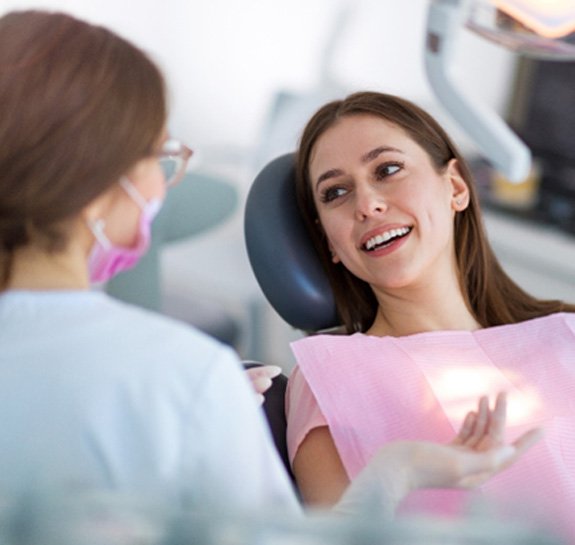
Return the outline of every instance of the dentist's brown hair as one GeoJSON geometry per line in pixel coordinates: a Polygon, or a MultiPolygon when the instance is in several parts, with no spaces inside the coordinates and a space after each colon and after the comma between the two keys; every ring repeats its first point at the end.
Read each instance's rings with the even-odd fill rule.
{"type": "Polygon", "coordinates": [[[41,244],[47,251],[57,252],[66,246],[66,222],[76,217],[85,206],[113,185],[138,161],[154,152],[165,125],[166,115],[165,85],[160,71],[144,52],[109,30],[79,20],[67,14],[33,10],[12,12],[0,18],[0,291],[9,282],[13,252],[31,243],[41,244]]]}

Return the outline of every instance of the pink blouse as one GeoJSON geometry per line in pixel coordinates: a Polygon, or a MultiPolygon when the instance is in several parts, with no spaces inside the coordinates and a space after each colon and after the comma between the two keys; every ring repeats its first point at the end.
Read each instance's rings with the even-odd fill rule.
{"type": "MultiPolygon", "coordinates": [[[[486,393],[492,402],[499,391],[508,393],[507,439],[511,440],[533,426],[544,426],[545,438],[515,464],[482,487],[481,495],[507,512],[523,516],[565,530],[571,539],[575,539],[575,380],[575,315],[561,313],[516,324],[500,326],[474,331],[445,331],[424,333],[403,337],[376,337],[359,334],[348,336],[320,335],[306,338],[291,344],[298,363],[290,378],[287,401],[288,445],[291,461],[308,432],[315,427],[328,425],[347,473],[352,479],[382,444],[397,439],[427,440],[449,443],[457,432],[466,413],[476,408],[478,398],[486,393]]],[[[445,515],[459,513],[471,496],[469,492],[456,490],[432,490],[413,493],[403,507],[404,512],[423,510],[445,515]]]]}

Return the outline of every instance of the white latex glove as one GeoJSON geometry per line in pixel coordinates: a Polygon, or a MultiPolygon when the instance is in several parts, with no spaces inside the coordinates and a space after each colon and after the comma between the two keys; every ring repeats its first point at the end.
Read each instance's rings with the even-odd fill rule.
{"type": "Polygon", "coordinates": [[[477,412],[468,413],[459,433],[451,444],[444,445],[430,442],[404,441],[391,442],[380,449],[350,485],[334,509],[337,513],[350,514],[359,513],[375,501],[382,506],[384,517],[392,518],[399,503],[412,491],[423,488],[470,488],[481,484],[513,463],[542,437],[541,429],[531,429],[510,445],[504,443],[504,432],[506,416],[506,394],[500,394],[492,412],[485,396],[480,399],[477,412]]]}
{"type": "MultiPolygon", "coordinates": [[[[263,404],[265,398],[263,394],[272,386],[272,379],[281,374],[282,370],[280,367],[273,365],[263,365],[261,366],[253,367],[245,370],[256,393],[256,395],[259,405],[263,404]]],[[[251,362],[242,362],[245,363],[253,363],[251,362]]]]}

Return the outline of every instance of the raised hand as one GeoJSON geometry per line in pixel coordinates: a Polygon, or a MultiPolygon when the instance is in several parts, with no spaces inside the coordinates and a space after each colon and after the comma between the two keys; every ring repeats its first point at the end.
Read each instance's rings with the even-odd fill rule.
{"type": "Polygon", "coordinates": [[[506,394],[500,394],[497,398],[494,409],[490,409],[487,397],[479,399],[478,409],[468,414],[459,433],[449,445],[423,441],[394,441],[383,446],[350,485],[335,509],[342,513],[354,512],[364,503],[366,497],[373,495],[374,489],[378,488],[377,494],[382,500],[384,513],[392,513],[397,505],[412,491],[425,488],[471,488],[483,483],[512,464],[542,437],[542,431],[534,427],[509,445],[504,442],[506,415],[506,394]]]}

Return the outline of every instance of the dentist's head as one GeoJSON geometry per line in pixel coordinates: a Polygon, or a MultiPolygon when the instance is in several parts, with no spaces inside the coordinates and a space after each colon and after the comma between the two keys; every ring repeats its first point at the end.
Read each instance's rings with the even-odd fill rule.
{"type": "Polygon", "coordinates": [[[167,109],[164,80],[158,68],[144,52],[109,30],[86,23],[66,14],[37,11],[11,12],[0,19],[0,289],[10,286],[14,274],[27,255],[44,256],[46,261],[63,260],[59,277],[64,287],[84,287],[89,280],[100,281],[133,264],[146,248],[150,223],[165,194],[166,179],[160,164],[161,157],[172,156],[185,162],[190,152],[185,147],[169,153],[164,150],[167,109]]]}

